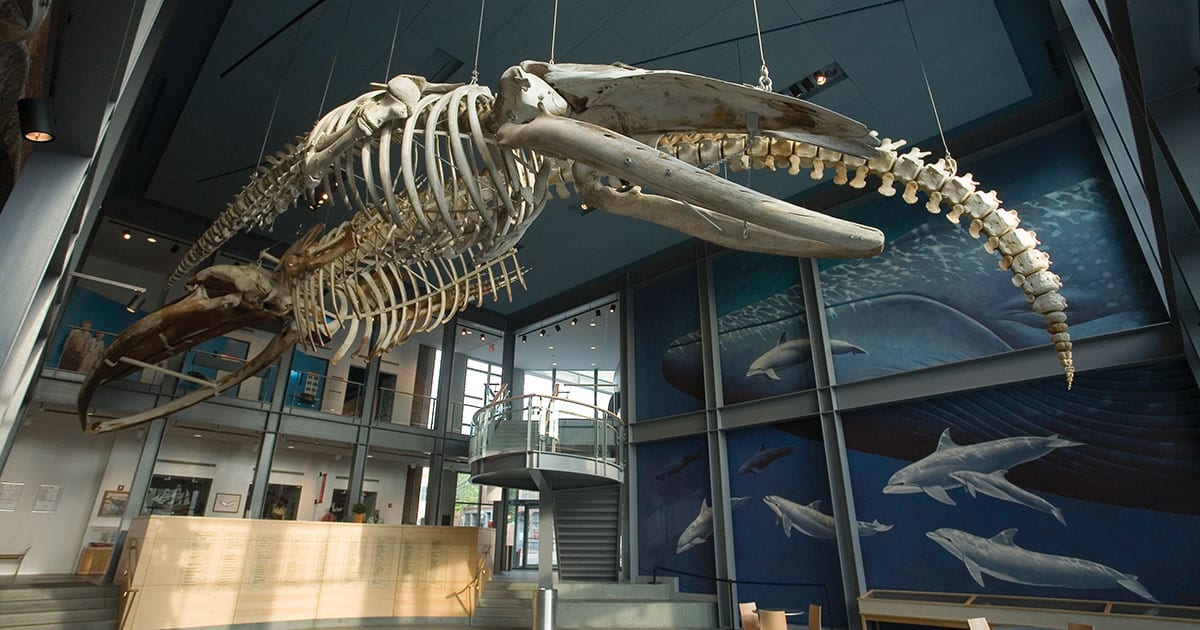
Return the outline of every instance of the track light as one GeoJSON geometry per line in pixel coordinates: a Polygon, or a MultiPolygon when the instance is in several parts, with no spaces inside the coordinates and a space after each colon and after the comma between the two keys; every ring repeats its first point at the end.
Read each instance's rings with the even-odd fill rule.
{"type": "Polygon", "coordinates": [[[145,294],[140,292],[136,292],[125,306],[125,310],[131,313],[135,313],[141,308],[145,301],[145,294]]]}
{"type": "Polygon", "coordinates": [[[554,327],[556,332],[561,332],[561,327],[559,324],[555,324],[554,327]]]}
{"type": "Polygon", "coordinates": [[[131,232],[127,229],[126,229],[122,231],[122,239],[125,240],[129,240],[133,237],[132,236],[131,232]]]}
{"type": "Polygon", "coordinates": [[[481,333],[480,336],[480,340],[481,342],[485,342],[486,340],[486,338],[485,334],[481,333]]]}
{"type": "Polygon", "coordinates": [[[55,140],[53,129],[53,118],[47,100],[40,98],[24,98],[17,101],[20,126],[23,137],[30,142],[46,143],[55,140]]]}
{"type": "Polygon", "coordinates": [[[595,315],[598,319],[602,315],[600,309],[596,309],[595,314],[595,315]]]}
{"type": "Polygon", "coordinates": [[[828,81],[828,77],[823,71],[819,71],[813,74],[813,81],[816,86],[824,86],[828,81]]]}
{"type": "Polygon", "coordinates": [[[467,329],[465,328],[463,328],[460,333],[461,336],[466,336],[469,334],[467,329]]]}
{"type": "Polygon", "coordinates": [[[572,326],[576,326],[578,321],[577,318],[573,317],[570,323],[572,326]]]}
{"type": "Polygon", "coordinates": [[[527,335],[522,335],[521,339],[522,343],[526,343],[527,341],[527,335]]]}
{"type": "Polygon", "coordinates": [[[539,336],[541,337],[545,337],[546,333],[545,329],[543,329],[539,331],[539,336]]]}
{"type": "Polygon", "coordinates": [[[611,313],[615,313],[616,311],[616,307],[615,303],[611,304],[610,305],[609,312],[611,313]]]}

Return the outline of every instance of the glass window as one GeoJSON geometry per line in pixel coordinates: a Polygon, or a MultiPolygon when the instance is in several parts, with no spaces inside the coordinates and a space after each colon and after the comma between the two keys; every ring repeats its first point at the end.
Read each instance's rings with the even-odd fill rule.
{"type": "Polygon", "coordinates": [[[465,380],[460,419],[461,423],[460,430],[463,434],[471,434],[474,414],[486,404],[494,400],[499,393],[502,381],[502,365],[467,358],[465,380]]]}

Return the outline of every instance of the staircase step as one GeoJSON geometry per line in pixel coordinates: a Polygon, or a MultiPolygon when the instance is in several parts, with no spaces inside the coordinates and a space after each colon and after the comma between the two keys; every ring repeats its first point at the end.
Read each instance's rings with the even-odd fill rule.
{"type": "Polygon", "coordinates": [[[111,622],[115,623],[118,618],[118,611],[115,607],[98,610],[54,610],[48,611],[7,614],[0,618],[0,628],[11,628],[35,625],[66,625],[73,628],[84,622],[111,622]]]}
{"type": "Polygon", "coordinates": [[[15,586],[7,588],[0,588],[0,602],[46,599],[64,599],[106,597],[119,597],[120,591],[119,587],[84,584],[51,584],[36,586],[15,586]]]}
{"type": "Polygon", "coordinates": [[[78,597],[80,598],[35,599],[4,601],[0,603],[0,625],[2,625],[6,616],[12,614],[30,612],[39,612],[65,610],[84,610],[117,609],[119,601],[117,597],[78,597]]]}

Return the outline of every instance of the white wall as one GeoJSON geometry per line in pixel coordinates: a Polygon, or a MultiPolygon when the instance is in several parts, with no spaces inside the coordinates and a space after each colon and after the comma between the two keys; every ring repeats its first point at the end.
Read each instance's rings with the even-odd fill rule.
{"type": "Polygon", "coordinates": [[[21,427],[0,480],[25,484],[15,512],[0,512],[0,552],[18,552],[32,546],[21,568],[21,573],[74,573],[78,556],[102,488],[116,490],[116,483],[129,484],[129,477],[122,481],[106,472],[115,438],[111,435],[89,436],[81,432],[77,418],[69,414],[45,412],[31,412],[21,427]],[[31,513],[39,487],[44,484],[61,486],[63,491],[57,511],[50,513],[31,513]]]}
{"type": "Polygon", "coordinates": [[[212,484],[206,501],[205,516],[224,518],[241,518],[247,506],[249,488],[252,481],[257,459],[259,438],[247,436],[223,434],[217,432],[170,427],[164,437],[153,474],[212,479],[212,484]],[[237,494],[241,497],[239,509],[234,513],[212,511],[217,493],[237,494]]]}

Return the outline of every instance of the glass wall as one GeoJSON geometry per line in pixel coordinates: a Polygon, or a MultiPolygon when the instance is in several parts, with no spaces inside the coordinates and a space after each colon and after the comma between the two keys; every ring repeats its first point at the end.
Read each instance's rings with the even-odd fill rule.
{"type": "Polygon", "coordinates": [[[455,418],[459,420],[461,433],[469,435],[472,431],[472,425],[474,414],[484,406],[497,398],[501,392],[502,376],[502,366],[498,363],[493,363],[470,358],[466,358],[466,363],[464,387],[461,402],[456,402],[456,411],[455,418]]]}

